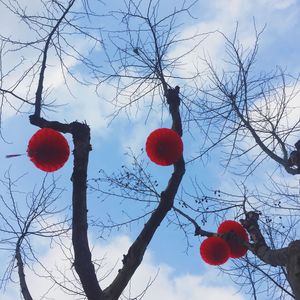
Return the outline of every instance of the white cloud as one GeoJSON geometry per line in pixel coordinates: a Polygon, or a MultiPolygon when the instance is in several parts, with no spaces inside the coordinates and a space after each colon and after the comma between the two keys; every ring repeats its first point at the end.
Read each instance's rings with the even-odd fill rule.
{"type": "Polygon", "coordinates": [[[129,131],[127,127],[124,131],[124,132],[125,133],[120,136],[122,149],[126,149],[130,148],[134,153],[139,153],[141,148],[145,149],[145,146],[146,140],[149,134],[154,130],[160,127],[160,118],[158,114],[152,114],[151,120],[148,120],[147,124],[137,121],[134,120],[133,125],[130,129],[129,131]]]}
{"type": "MultiPolygon", "coordinates": [[[[238,34],[237,38],[243,46],[243,50],[253,46],[255,38],[254,19],[256,24],[258,32],[266,25],[266,29],[261,39],[264,45],[271,44],[280,47],[278,40],[279,37],[283,38],[293,30],[297,29],[299,8],[295,0],[278,1],[268,0],[256,0],[252,1],[244,0],[220,0],[216,1],[210,1],[207,5],[203,7],[204,11],[209,14],[209,18],[200,19],[199,22],[180,30],[180,38],[184,39],[200,33],[210,32],[217,30],[222,32],[230,38],[233,36],[237,22],[238,24],[238,34]],[[283,17],[285,21],[282,22],[283,17]]],[[[210,58],[214,65],[218,70],[222,70],[226,65],[224,60],[229,58],[226,53],[225,40],[219,33],[211,33],[209,37],[202,42],[196,50],[181,58],[182,66],[176,70],[179,76],[190,76],[195,74],[195,69],[200,70],[202,73],[206,68],[206,63],[201,60],[202,57],[210,58]]],[[[169,55],[171,57],[178,57],[192,48],[200,38],[193,38],[177,46],[169,55]]],[[[202,79],[205,80],[201,74],[202,79]]]]}
{"type": "MultiPolygon", "coordinates": [[[[141,293],[147,285],[147,283],[155,278],[154,282],[147,291],[143,299],[146,300],[160,299],[169,300],[197,300],[204,297],[208,300],[214,300],[218,298],[222,295],[222,299],[227,300],[243,300],[243,297],[237,293],[236,289],[231,286],[224,285],[224,278],[218,277],[212,266],[211,271],[205,271],[202,275],[184,274],[177,275],[173,268],[165,264],[156,264],[154,257],[155,253],[147,251],[142,264],[134,276],[124,295],[134,297],[141,293]]],[[[93,257],[106,257],[102,262],[101,274],[105,275],[116,265],[112,273],[104,279],[101,286],[107,286],[116,273],[121,264],[122,255],[126,252],[130,244],[130,239],[126,236],[115,237],[109,244],[98,243],[93,250],[93,257]]],[[[45,254],[41,258],[41,263],[59,277],[56,270],[57,267],[70,274],[71,263],[64,258],[58,246],[54,246],[45,254]]],[[[27,271],[26,277],[34,299],[39,299],[50,288],[52,284],[50,280],[27,271]]],[[[59,288],[52,288],[47,295],[47,299],[57,299],[72,300],[79,299],[79,297],[64,294],[59,288]]],[[[12,300],[17,298],[18,285],[10,285],[5,296],[5,300],[12,300]]],[[[38,265],[34,269],[41,274],[46,274],[38,265]]]]}
{"type": "Polygon", "coordinates": [[[264,0],[265,4],[269,6],[273,6],[276,9],[281,10],[289,8],[297,3],[297,0],[275,0],[277,1],[271,0],[264,0]]]}
{"type": "MultiPolygon", "coordinates": [[[[72,79],[69,83],[69,87],[74,96],[73,98],[64,86],[60,86],[56,92],[59,97],[57,103],[66,105],[65,107],[59,108],[57,112],[54,113],[53,117],[55,118],[62,119],[63,118],[69,122],[76,121],[74,120],[82,121],[86,121],[92,130],[92,134],[98,133],[97,135],[103,136],[111,132],[107,128],[109,119],[107,117],[112,113],[114,109],[113,105],[105,101],[97,95],[93,87],[84,86],[76,84],[72,79]]],[[[112,92],[112,88],[105,84],[104,88],[106,93],[112,92]]]]}
{"type": "MultiPolygon", "coordinates": [[[[66,68],[80,78],[82,69],[75,71],[75,67],[82,67],[80,60],[81,58],[78,53],[84,57],[88,57],[92,55],[98,54],[101,49],[100,45],[95,43],[95,41],[82,35],[70,34],[65,44],[62,38],[59,41],[63,49],[59,59],[56,51],[59,52],[59,49],[55,49],[50,43],[47,60],[47,67],[45,71],[44,88],[44,92],[48,95],[44,99],[46,103],[57,99],[56,104],[66,104],[70,98],[70,94],[63,93],[63,88],[67,91],[66,79],[71,88],[72,93],[77,94],[77,90],[84,87],[79,83],[75,86],[75,82],[67,72],[66,68]],[[61,98],[67,95],[64,99],[61,98]]],[[[27,98],[33,101],[38,83],[39,70],[41,65],[42,56],[43,42],[39,42],[35,47],[28,46],[19,48],[18,44],[14,45],[7,43],[3,44],[5,51],[2,51],[1,55],[5,54],[2,58],[2,73],[6,75],[1,85],[1,88],[11,90],[13,89],[14,93],[21,97],[27,98]],[[28,70],[30,70],[26,75],[23,79],[24,73],[28,70]],[[17,51],[10,51],[16,47],[17,51]],[[17,68],[14,67],[19,64],[17,68]]],[[[15,41],[28,42],[41,40],[40,35],[46,35],[46,32],[32,29],[23,23],[0,2],[0,10],[4,12],[1,17],[0,24],[1,28],[5,28],[1,35],[6,36],[15,41]],[[6,26],[9,22],[10,26],[6,26]]],[[[13,97],[9,97],[9,101],[15,108],[7,104],[2,108],[2,116],[4,120],[16,114],[16,108],[23,107],[19,110],[27,113],[32,107],[25,104],[13,97]]],[[[33,1],[23,1],[19,7],[25,7],[26,13],[30,15],[41,14],[45,9],[40,1],[35,0],[33,1]]],[[[94,105],[90,107],[94,113],[100,109],[94,105]]],[[[84,114],[86,106],[81,105],[77,109],[83,109],[84,114]]],[[[86,87],[85,92],[91,94],[90,88],[86,87]]],[[[58,37],[54,37],[53,43],[58,43],[58,37]]],[[[95,116],[90,112],[93,123],[95,116]]]]}

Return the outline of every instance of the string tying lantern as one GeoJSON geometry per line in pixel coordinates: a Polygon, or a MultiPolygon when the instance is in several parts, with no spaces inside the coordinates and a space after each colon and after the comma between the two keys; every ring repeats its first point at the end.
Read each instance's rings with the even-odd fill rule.
{"type": "MultiPolygon", "coordinates": [[[[233,232],[239,237],[245,241],[248,242],[249,240],[247,232],[241,224],[235,221],[231,220],[227,220],[227,221],[222,222],[218,228],[218,232],[219,234],[223,234],[231,232],[233,232]]],[[[227,240],[230,250],[230,257],[235,258],[239,258],[245,255],[248,249],[243,246],[243,245],[233,238],[228,240],[227,240]]]]}
{"type": "Polygon", "coordinates": [[[70,152],[69,146],[67,141],[64,136],[60,133],[50,128],[42,128],[35,133],[31,138],[28,144],[27,152],[30,159],[36,166],[38,168],[46,172],[53,172],[61,168],[65,163],[68,159],[70,152]]]}
{"type": "Polygon", "coordinates": [[[214,265],[219,265],[223,264],[229,259],[230,255],[230,250],[228,245],[226,241],[223,239],[219,237],[209,237],[203,241],[200,247],[200,254],[202,258],[207,264],[214,265]]]}
{"type": "Polygon", "coordinates": [[[181,158],[183,151],[183,143],[181,138],[178,133],[171,129],[165,128],[160,128],[153,131],[148,137],[146,143],[146,152],[150,160],[157,164],[162,166],[166,166],[171,165],[175,163],[181,158]]]}

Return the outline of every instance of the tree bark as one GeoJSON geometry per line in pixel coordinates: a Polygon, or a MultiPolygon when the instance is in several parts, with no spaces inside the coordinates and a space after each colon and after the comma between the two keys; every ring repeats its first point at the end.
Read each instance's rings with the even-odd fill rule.
{"type": "Polygon", "coordinates": [[[71,178],[73,185],[72,204],[73,202],[72,234],[72,240],[75,258],[74,263],[75,269],[80,278],[84,290],[88,299],[91,300],[98,300],[103,299],[103,293],[99,285],[94,266],[92,262],[91,254],[88,241],[87,202],[87,197],[86,193],[87,189],[87,173],[89,153],[91,149],[90,140],[90,129],[88,125],[76,122],[72,122],[72,133],[74,145],[74,162],[73,173],[71,178]]]}
{"type": "MultiPolygon", "coordinates": [[[[165,190],[161,194],[160,203],[147,222],[139,235],[129,249],[126,255],[124,255],[123,261],[123,267],[120,269],[118,274],[110,286],[105,289],[104,292],[109,300],[117,300],[125,288],[131,278],[142,261],[145,252],[156,231],[161,223],[173,206],[175,196],[185,172],[185,163],[183,157],[174,165],[174,171],[165,190]]],[[[179,93],[179,86],[174,89],[169,89],[166,95],[172,118],[172,129],[176,131],[181,137],[182,133],[182,127],[179,109],[180,102],[179,93]]]]}
{"type": "MultiPolygon", "coordinates": [[[[74,122],[70,124],[65,124],[54,121],[48,121],[35,114],[30,117],[31,123],[42,128],[47,127],[66,133],[67,132],[72,134],[74,146],[74,162],[73,173],[71,178],[73,185],[72,204],[73,204],[72,239],[75,259],[74,264],[75,269],[79,277],[86,295],[89,300],[117,300],[122,293],[138,267],[142,261],[145,252],[157,229],[167,214],[173,208],[174,199],[185,171],[185,163],[183,157],[174,165],[174,171],[165,190],[161,194],[160,203],[147,222],[139,235],[129,249],[123,260],[123,266],[116,277],[111,284],[103,292],[100,287],[92,260],[88,241],[87,202],[87,197],[86,193],[87,187],[87,173],[89,153],[91,149],[90,140],[90,128],[85,124],[74,122]]],[[[172,128],[182,137],[182,127],[179,109],[180,102],[179,93],[179,86],[174,89],[169,89],[166,95],[167,101],[172,119],[172,128]]]]}
{"type": "Polygon", "coordinates": [[[268,245],[267,245],[258,225],[259,214],[255,212],[247,212],[245,220],[240,220],[243,225],[250,235],[252,240],[254,243],[250,245],[250,250],[259,258],[264,262],[275,267],[280,266],[286,268],[287,272],[287,279],[289,283],[293,293],[296,300],[300,300],[300,240],[296,240],[291,242],[288,246],[280,249],[270,249],[268,245]]]}
{"type": "Polygon", "coordinates": [[[300,240],[296,240],[296,241],[291,242],[288,247],[288,257],[287,266],[288,280],[294,294],[296,300],[300,300],[300,240]]]}
{"type": "Polygon", "coordinates": [[[71,179],[73,185],[72,198],[73,215],[72,220],[72,240],[74,252],[74,266],[82,284],[85,294],[89,300],[99,300],[104,299],[104,294],[100,287],[92,260],[91,254],[88,241],[87,202],[87,197],[86,193],[87,189],[87,173],[89,154],[90,149],[91,151],[90,138],[90,128],[86,124],[75,122],[69,124],[65,124],[55,121],[49,121],[34,115],[30,116],[31,123],[42,128],[47,127],[62,132],[72,134],[74,146],[74,162],[73,171],[71,179]]]}
{"type": "Polygon", "coordinates": [[[17,261],[18,273],[19,278],[20,282],[21,292],[25,300],[33,300],[29,291],[25,277],[23,260],[20,252],[20,245],[18,241],[16,248],[16,252],[15,257],[17,261]]]}

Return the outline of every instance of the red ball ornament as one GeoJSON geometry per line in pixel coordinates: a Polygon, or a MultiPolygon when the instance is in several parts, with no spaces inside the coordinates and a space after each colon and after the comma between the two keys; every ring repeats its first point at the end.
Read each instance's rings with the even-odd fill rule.
{"type": "MultiPolygon", "coordinates": [[[[222,222],[218,228],[218,233],[221,234],[227,233],[231,231],[233,232],[245,241],[248,242],[249,240],[248,235],[246,231],[242,225],[238,222],[232,220],[229,220],[222,222]]],[[[229,246],[230,250],[230,257],[235,258],[239,258],[245,255],[247,251],[247,248],[246,248],[237,241],[233,239],[229,239],[227,242],[229,246]]]]}
{"type": "Polygon", "coordinates": [[[174,130],[166,128],[160,128],[153,131],[148,137],[146,143],[146,152],[151,161],[157,164],[162,166],[166,166],[171,165],[175,163],[181,158],[183,151],[183,143],[181,137],[174,130]]]}
{"type": "Polygon", "coordinates": [[[223,239],[219,237],[209,237],[203,241],[200,247],[200,254],[202,258],[207,264],[214,265],[219,265],[223,264],[229,259],[230,255],[230,250],[228,245],[226,241],[223,239]]]}
{"type": "Polygon", "coordinates": [[[68,159],[70,152],[69,146],[67,141],[64,136],[60,133],[50,128],[42,128],[35,133],[31,138],[28,144],[27,152],[30,159],[36,166],[38,168],[46,172],[52,172],[57,170],[63,166],[68,159]]]}

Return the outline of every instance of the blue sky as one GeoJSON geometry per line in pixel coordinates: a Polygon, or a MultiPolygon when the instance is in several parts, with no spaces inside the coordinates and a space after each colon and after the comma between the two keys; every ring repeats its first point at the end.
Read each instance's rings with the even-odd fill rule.
{"type": "MultiPolygon", "coordinates": [[[[113,111],[113,107],[102,99],[110,99],[114,92],[113,87],[103,84],[97,97],[93,88],[82,86],[71,80],[69,82],[73,95],[68,92],[65,86],[54,56],[50,56],[50,65],[46,71],[46,85],[53,90],[48,99],[56,99],[58,104],[66,104],[57,108],[57,113],[48,113],[48,118],[70,122],[74,120],[86,120],[91,128],[93,150],[90,157],[90,177],[96,176],[98,171],[103,168],[109,173],[119,168],[123,164],[130,165],[130,159],[124,154],[130,148],[137,155],[143,147],[147,136],[153,129],[163,126],[170,127],[170,119],[166,110],[162,116],[158,96],[155,111],[144,124],[148,110],[142,107],[138,110],[133,109],[129,121],[126,115],[122,113],[109,125],[109,116],[113,111]]],[[[300,51],[300,3],[295,0],[215,0],[211,1],[200,1],[192,13],[198,19],[181,19],[180,35],[184,37],[196,32],[205,32],[219,30],[231,36],[238,21],[240,39],[246,45],[250,45],[254,35],[253,17],[258,28],[266,27],[261,39],[257,64],[257,70],[270,70],[279,65],[295,75],[299,70],[298,56],[300,51]]],[[[170,226],[165,222],[160,227],[150,246],[141,269],[132,283],[132,293],[141,291],[150,278],[159,270],[158,277],[145,296],[145,300],[165,297],[165,300],[195,300],[203,297],[214,300],[222,293],[224,299],[242,300],[250,298],[242,292],[224,275],[219,272],[217,268],[204,265],[199,256],[199,238],[192,239],[192,247],[186,255],[184,235],[176,226],[170,226]]],[[[26,114],[17,114],[9,108],[5,108],[2,125],[3,136],[9,143],[1,142],[3,156],[0,159],[3,174],[9,167],[12,177],[27,173],[17,189],[28,192],[44,174],[35,168],[25,155],[14,159],[4,159],[5,154],[18,153],[25,153],[29,138],[37,129],[30,125],[26,114]]],[[[105,240],[97,240],[97,231],[91,232],[90,240],[95,244],[94,255],[100,257],[106,253],[108,268],[120,259],[142,225],[140,222],[130,230],[126,228],[114,233],[105,240]]],[[[197,176],[199,181],[210,188],[231,190],[234,178],[224,173],[218,163],[209,160],[205,165],[200,161],[187,165],[187,173],[183,183],[186,188],[190,188],[190,178],[197,176]]],[[[216,66],[221,67],[225,56],[224,40],[217,34],[213,34],[194,52],[183,61],[184,65],[177,73],[184,76],[193,70],[195,60],[204,55],[209,55],[216,66]]],[[[92,214],[105,220],[108,211],[125,220],[125,215],[120,212],[120,206],[117,200],[109,198],[107,202],[97,202],[97,196],[94,192],[90,197],[89,207],[92,214]]],[[[72,156],[66,165],[54,175],[58,178],[60,186],[65,187],[66,191],[62,196],[60,205],[65,206],[70,204],[72,156]]],[[[43,252],[41,258],[44,264],[50,268],[61,264],[58,258],[62,256],[57,247],[49,248],[45,241],[34,240],[36,247],[43,252]]],[[[0,27],[3,35],[20,36],[29,36],[25,29],[6,12],[0,22],[0,27]]],[[[163,168],[149,164],[149,169],[154,177],[159,181],[159,188],[164,189],[173,167],[163,168]]],[[[197,154],[198,141],[187,134],[183,137],[185,145],[185,156],[187,160],[197,154]]],[[[28,269],[28,282],[35,283],[37,279],[40,284],[32,284],[35,299],[42,294],[47,283],[42,282],[42,278],[36,279],[33,273],[28,269]]],[[[19,290],[16,285],[9,285],[6,293],[3,299],[9,300],[18,298],[19,290]]],[[[258,184],[265,181],[267,172],[260,170],[249,180],[249,184],[258,184]]],[[[20,59],[19,53],[12,53],[2,68],[8,68],[20,59]]],[[[74,42],[82,52],[87,53],[90,43],[74,38],[74,42]]],[[[80,75],[85,71],[71,58],[66,63],[80,75]]],[[[173,49],[169,55],[176,55],[192,45],[188,42],[173,49]]],[[[133,214],[137,214],[137,206],[133,201],[122,207],[133,214]]],[[[21,1],[34,11],[39,9],[39,1],[25,1],[21,1]]],[[[35,60],[36,52],[27,51],[22,54],[31,62],[35,60]]],[[[104,59],[102,49],[98,48],[92,56],[96,59],[104,59]]],[[[62,293],[55,288],[51,293],[53,299],[62,299],[62,293]]],[[[161,8],[163,14],[174,8],[165,2],[161,8]]],[[[17,90],[23,94],[27,92],[26,83],[17,90]]],[[[103,12],[119,7],[100,6],[103,12]]],[[[271,172],[275,167],[272,163],[267,165],[271,172]]],[[[110,26],[105,20],[101,26],[110,26]]],[[[7,253],[0,252],[4,260],[7,253]]],[[[111,27],[118,26],[118,23],[111,23],[111,27]]],[[[77,298],[64,296],[66,300],[77,298]]],[[[182,2],[174,0],[174,5],[182,2]]],[[[143,157],[147,163],[147,157],[143,153],[143,157]]],[[[66,137],[72,146],[70,137],[66,137]]],[[[30,92],[34,97],[34,89],[30,92]]],[[[206,229],[214,231],[214,227],[206,229]]]]}

